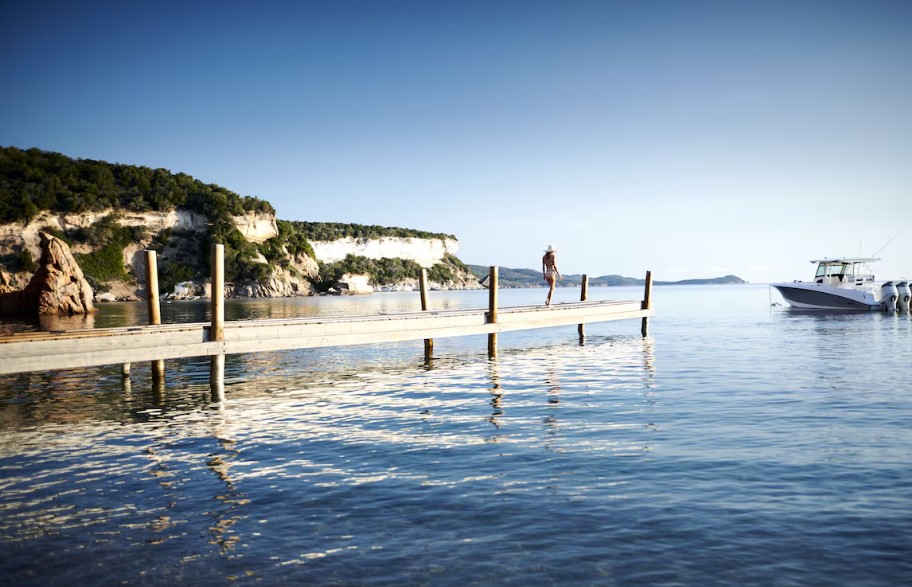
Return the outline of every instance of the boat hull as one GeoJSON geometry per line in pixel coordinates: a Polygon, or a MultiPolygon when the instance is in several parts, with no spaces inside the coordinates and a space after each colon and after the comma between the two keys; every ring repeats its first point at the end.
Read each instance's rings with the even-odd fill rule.
{"type": "Polygon", "coordinates": [[[830,287],[814,284],[798,282],[790,284],[772,284],[790,306],[803,309],[838,310],[871,311],[880,309],[880,303],[875,298],[870,291],[830,287]]]}

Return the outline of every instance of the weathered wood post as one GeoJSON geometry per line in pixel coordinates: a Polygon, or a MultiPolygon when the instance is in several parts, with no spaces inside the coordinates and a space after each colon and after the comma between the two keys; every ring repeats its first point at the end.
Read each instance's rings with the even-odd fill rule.
{"type": "MultiPolygon", "coordinates": [[[[422,311],[428,311],[428,280],[426,268],[422,268],[419,277],[421,308],[422,311]]],[[[427,338],[429,339],[424,339],[424,351],[426,359],[430,359],[433,349],[433,339],[427,338]]]]}
{"type": "MultiPolygon", "coordinates": [[[[647,310],[652,308],[651,299],[652,279],[652,275],[651,271],[647,271],[646,275],[645,284],[644,298],[641,305],[641,309],[647,310]]],[[[648,336],[648,317],[643,317],[642,320],[641,331],[643,337],[648,336]]]]}
{"type": "Polygon", "coordinates": [[[212,244],[211,251],[211,316],[210,341],[224,341],[224,244],[212,244]]]}
{"type": "MultiPolygon", "coordinates": [[[[490,266],[489,273],[489,298],[488,323],[495,324],[497,320],[498,292],[498,266],[490,266]]],[[[496,357],[497,351],[497,332],[492,332],[488,334],[488,354],[490,358],[496,357]]]]}
{"type": "Polygon", "coordinates": [[[157,253],[153,250],[145,250],[145,269],[147,300],[148,319],[150,325],[157,325],[161,324],[161,319],[157,265],[157,253]]]}
{"type": "MultiPolygon", "coordinates": [[[[161,315],[157,266],[157,253],[153,250],[145,250],[145,268],[148,321],[150,325],[161,325],[161,315]]],[[[165,369],[164,364],[164,360],[156,360],[151,362],[151,368],[154,388],[163,387],[161,384],[163,382],[165,369]]],[[[122,370],[122,376],[129,376],[130,367],[125,364],[122,370]]]]}
{"type": "MultiPolygon", "coordinates": [[[[224,245],[213,243],[211,247],[211,258],[210,309],[211,319],[209,340],[216,342],[224,341],[224,245]]],[[[225,355],[221,353],[210,355],[210,385],[213,401],[221,401],[224,397],[224,375],[225,355]]]]}
{"type": "MultiPolygon", "coordinates": [[[[587,301],[588,295],[588,286],[589,280],[587,274],[582,274],[581,285],[580,301],[583,302],[587,301]]],[[[585,326],[582,322],[578,326],[578,333],[581,338],[585,336],[585,326]]]]}

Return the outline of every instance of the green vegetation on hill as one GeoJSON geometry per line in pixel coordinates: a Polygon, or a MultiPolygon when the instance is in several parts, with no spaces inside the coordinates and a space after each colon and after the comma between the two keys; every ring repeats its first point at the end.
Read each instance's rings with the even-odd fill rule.
{"type": "Polygon", "coordinates": [[[332,241],[346,238],[363,239],[374,239],[384,237],[416,238],[425,239],[456,239],[452,235],[441,233],[434,233],[406,228],[326,222],[312,222],[296,221],[292,223],[302,235],[311,241],[332,241]]]}
{"type": "MultiPolygon", "coordinates": [[[[422,268],[417,262],[408,259],[394,258],[371,259],[366,257],[349,254],[342,261],[327,263],[319,263],[319,271],[320,281],[317,288],[324,291],[340,280],[345,273],[365,275],[369,275],[371,284],[381,286],[394,284],[409,279],[418,279],[422,268]]],[[[437,283],[446,283],[457,278],[456,271],[460,270],[468,273],[468,266],[453,255],[447,254],[441,263],[436,264],[428,270],[428,280],[437,283]]]]}
{"type": "Polygon", "coordinates": [[[116,214],[112,214],[90,226],[71,231],[66,235],[73,242],[90,244],[97,248],[90,253],[73,255],[93,289],[104,291],[104,283],[113,280],[134,280],[130,270],[123,263],[123,249],[131,243],[141,241],[145,236],[146,229],[142,226],[128,227],[116,223],[116,214]]]}
{"type": "Polygon", "coordinates": [[[79,213],[113,208],[135,211],[165,211],[177,208],[185,208],[215,218],[246,213],[252,211],[274,213],[273,207],[266,201],[250,197],[244,197],[214,184],[205,184],[184,173],[172,174],[169,170],[83,159],[73,159],[60,154],[35,149],[21,150],[14,147],[0,147],[0,222],[26,221],[44,210],[65,213],[79,213]]]}
{"type": "MultiPolygon", "coordinates": [[[[205,278],[209,275],[209,242],[225,243],[226,280],[261,279],[268,267],[256,262],[257,247],[245,239],[233,224],[233,217],[253,212],[274,214],[274,208],[266,201],[251,197],[243,197],[216,184],[205,184],[184,173],[172,174],[169,170],[83,159],[73,159],[60,154],[35,149],[21,150],[14,147],[0,147],[0,222],[26,222],[46,210],[58,213],[80,213],[111,209],[137,212],[164,211],[182,208],[207,216],[210,220],[207,236],[190,248],[189,264],[175,271],[166,264],[162,272],[166,282],[188,275],[205,278]]],[[[97,288],[105,281],[130,278],[119,256],[126,245],[140,240],[140,235],[114,234],[111,216],[93,226],[61,235],[69,242],[82,242],[94,248],[94,252],[76,258],[91,284],[97,288]]],[[[160,240],[156,249],[161,251],[168,242],[160,240]]]]}

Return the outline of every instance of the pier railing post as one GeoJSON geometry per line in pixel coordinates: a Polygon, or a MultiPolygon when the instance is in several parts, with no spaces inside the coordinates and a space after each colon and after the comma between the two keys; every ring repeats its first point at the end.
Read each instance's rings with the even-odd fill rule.
{"type": "MultiPolygon", "coordinates": [[[[213,243],[211,247],[211,279],[210,298],[211,308],[210,341],[224,341],[224,245],[213,243]]],[[[224,377],[225,355],[221,353],[210,355],[210,386],[213,401],[222,401],[224,397],[224,377]]]]}
{"type": "MultiPolygon", "coordinates": [[[[498,289],[498,266],[490,266],[489,273],[489,297],[488,322],[492,324],[497,323],[498,289]]],[[[496,357],[497,349],[497,332],[492,332],[488,334],[488,354],[490,358],[496,357]]]]}
{"type": "MultiPolygon", "coordinates": [[[[588,289],[589,279],[587,274],[582,274],[581,285],[580,301],[583,302],[587,301],[588,295],[588,289]]],[[[585,336],[585,327],[583,323],[578,324],[578,333],[581,338],[585,336]]]]}
{"type": "MultiPolygon", "coordinates": [[[[421,268],[419,278],[421,309],[423,311],[428,311],[428,280],[426,268],[421,268]]],[[[425,359],[430,359],[433,351],[433,339],[427,338],[424,341],[424,345],[425,359]]]]}
{"type": "Polygon", "coordinates": [[[161,319],[157,265],[157,253],[153,250],[145,250],[145,268],[148,320],[150,325],[157,325],[161,324],[161,319]]]}
{"type": "MultiPolygon", "coordinates": [[[[648,310],[652,308],[651,297],[652,282],[653,280],[651,271],[647,271],[646,274],[644,296],[641,306],[641,309],[648,310]]],[[[642,317],[641,332],[642,336],[648,336],[648,317],[642,317]]]]}
{"type": "MultiPolygon", "coordinates": [[[[153,250],[145,250],[145,269],[148,321],[150,325],[161,325],[161,316],[157,264],[157,253],[153,250]]],[[[154,388],[163,390],[164,371],[164,360],[156,360],[151,362],[151,369],[154,388]]],[[[125,366],[122,372],[129,376],[129,367],[125,366]]]]}
{"type": "Polygon", "coordinates": [[[224,244],[212,244],[211,253],[211,318],[210,341],[224,341],[224,244]]]}

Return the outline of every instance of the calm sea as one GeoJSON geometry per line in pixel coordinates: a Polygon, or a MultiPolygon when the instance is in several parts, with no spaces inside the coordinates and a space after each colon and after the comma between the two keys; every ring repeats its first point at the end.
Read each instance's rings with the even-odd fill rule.
{"type": "MultiPolygon", "coordinates": [[[[168,361],[164,388],[153,386],[148,365],[134,365],[130,380],[122,381],[119,366],[0,377],[0,584],[7,585],[629,585],[903,585],[912,583],[912,322],[908,316],[798,312],[772,306],[766,285],[655,287],[650,337],[642,339],[638,319],[589,326],[581,341],[574,326],[501,334],[498,358],[488,360],[485,336],[435,340],[433,359],[424,360],[422,342],[228,356],[224,401],[212,401],[206,360],[168,361]]],[[[369,314],[418,309],[418,293],[391,293],[360,297],[228,302],[228,319],[329,314],[369,314]]],[[[94,326],[143,323],[142,304],[104,304],[94,326]]],[[[431,292],[432,308],[486,307],[486,292],[431,292]]],[[[206,303],[164,304],[165,322],[206,320],[206,303]]],[[[502,290],[501,304],[543,303],[544,290],[502,290]]],[[[639,299],[641,288],[594,288],[591,299],[639,299]]],[[[558,289],[557,302],[578,299],[578,289],[558,289]]]]}

